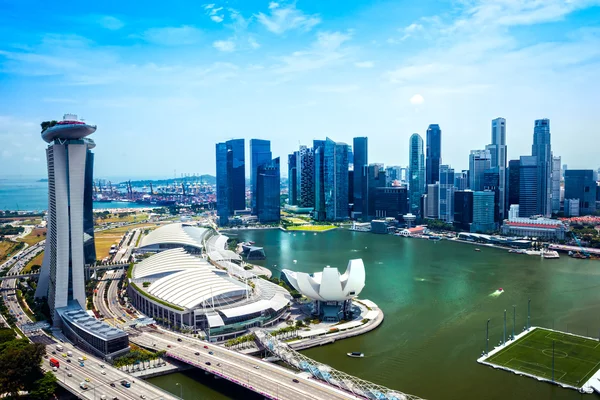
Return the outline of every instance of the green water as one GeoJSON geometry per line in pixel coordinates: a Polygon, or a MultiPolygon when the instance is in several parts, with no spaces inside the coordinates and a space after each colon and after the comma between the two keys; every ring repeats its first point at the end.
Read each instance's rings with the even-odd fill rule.
{"type": "MultiPolygon", "coordinates": [[[[484,349],[486,320],[491,317],[490,345],[498,344],[503,334],[503,311],[507,309],[507,334],[512,333],[512,306],[517,305],[516,331],[520,332],[526,324],[528,298],[531,298],[531,324],[550,327],[596,337],[600,334],[600,262],[573,259],[563,256],[558,260],[545,260],[538,257],[510,254],[506,251],[480,246],[481,252],[475,252],[473,245],[444,241],[438,242],[340,230],[323,233],[290,234],[277,230],[256,230],[236,233],[240,240],[251,240],[264,247],[268,259],[261,263],[275,271],[286,268],[309,272],[319,271],[327,264],[344,270],[349,259],[362,257],[366,268],[366,285],[359,297],[375,301],[385,314],[385,321],[378,329],[365,335],[305,351],[306,355],[346,372],[385,386],[430,399],[574,399],[595,397],[479,365],[475,361],[484,349]],[[344,354],[351,351],[365,352],[365,359],[350,359],[344,354]],[[501,295],[493,295],[500,286],[505,290],[501,295]]],[[[198,392],[198,398],[248,398],[246,394],[224,393],[221,397],[203,383],[189,382],[198,392]]],[[[174,380],[174,374],[151,381],[160,386],[174,380]]]]}

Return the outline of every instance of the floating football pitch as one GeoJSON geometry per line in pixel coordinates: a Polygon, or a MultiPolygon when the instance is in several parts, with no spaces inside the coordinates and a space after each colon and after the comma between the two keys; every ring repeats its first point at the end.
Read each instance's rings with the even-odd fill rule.
{"type": "Polygon", "coordinates": [[[553,375],[553,357],[554,359],[554,381],[579,388],[589,380],[600,367],[600,342],[595,339],[585,338],[541,328],[537,328],[486,359],[487,363],[497,365],[551,380],[553,375]],[[553,341],[554,343],[554,358],[553,355],[553,341]]]}

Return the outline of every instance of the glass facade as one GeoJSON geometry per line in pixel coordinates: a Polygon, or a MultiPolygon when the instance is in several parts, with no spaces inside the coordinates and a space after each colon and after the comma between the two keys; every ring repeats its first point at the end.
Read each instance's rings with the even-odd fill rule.
{"type": "Polygon", "coordinates": [[[557,213],[560,211],[561,205],[561,156],[552,157],[552,212],[557,213]]]}
{"type": "Polygon", "coordinates": [[[408,192],[406,187],[376,187],[375,204],[375,218],[383,218],[390,217],[398,219],[402,216],[408,213],[408,192]]]}
{"type": "Polygon", "coordinates": [[[316,220],[324,221],[326,217],[325,202],[324,166],[324,141],[315,141],[314,150],[314,174],[315,204],[313,216],[316,220]]]}
{"type": "Polygon", "coordinates": [[[448,223],[452,223],[454,218],[454,193],[455,189],[454,184],[455,176],[454,169],[447,165],[440,165],[439,182],[439,205],[438,218],[448,223]]]}
{"type": "Polygon", "coordinates": [[[423,148],[423,139],[416,133],[410,137],[409,144],[409,183],[410,205],[410,212],[417,216],[421,216],[421,198],[425,190],[425,164],[423,148]]]}
{"type": "Polygon", "coordinates": [[[512,205],[519,205],[520,181],[520,160],[510,160],[508,164],[508,209],[512,205]]]}
{"type": "Polygon", "coordinates": [[[353,206],[354,212],[363,212],[366,207],[365,201],[366,193],[366,187],[364,183],[366,176],[366,169],[368,165],[368,137],[356,137],[353,139],[354,157],[353,191],[354,208],[353,206]]]}
{"type": "Polygon", "coordinates": [[[367,187],[366,193],[366,197],[363,197],[363,204],[367,207],[362,209],[362,221],[369,221],[376,217],[376,201],[377,187],[386,187],[386,178],[385,171],[382,164],[371,164],[366,169],[366,180],[363,179],[362,184],[367,187]]]}
{"type": "Polygon", "coordinates": [[[298,153],[297,181],[298,205],[301,207],[305,207],[309,208],[315,206],[314,174],[315,173],[314,160],[314,150],[305,146],[301,146],[298,153]]]}
{"type": "Polygon", "coordinates": [[[85,168],[85,174],[83,208],[84,252],[84,261],[86,265],[90,265],[96,262],[96,254],[94,236],[93,198],[93,177],[94,155],[92,151],[88,150],[87,153],[85,168]]]}
{"type": "Polygon", "coordinates": [[[519,217],[523,217],[528,218],[535,215],[539,215],[538,198],[539,200],[538,193],[541,187],[538,183],[539,176],[538,171],[538,164],[537,157],[533,156],[520,156],[520,163],[519,186],[519,217]]]}
{"type": "Polygon", "coordinates": [[[441,162],[441,130],[438,124],[430,124],[427,130],[426,139],[426,184],[436,184],[439,180],[439,170],[441,162]]]}
{"type": "Polygon", "coordinates": [[[297,185],[297,162],[298,152],[295,152],[288,155],[288,205],[294,206],[298,204],[297,185]]]}
{"type": "Polygon", "coordinates": [[[244,139],[235,139],[222,143],[216,143],[216,150],[217,194],[217,212],[219,216],[219,224],[226,225],[230,216],[233,216],[236,210],[242,210],[246,209],[245,198],[245,148],[244,139]]]}
{"type": "Polygon", "coordinates": [[[280,218],[280,159],[278,157],[265,164],[259,165],[257,173],[256,205],[258,220],[262,223],[270,223],[279,222],[280,218]]]}
{"type": "Polygon", "coordinates": [[[494,222],[494,212],[495,194],[491,191],[475,191],[473,194],[473,221],[471,225],[471,232],[480,232],[482,233],[494,231],[496,226],[494,222]]]}
{"type": "Polygon", "coordinates": [[[535,121],[534,128],[534,133],[532,149],[532,156],[537,157],[538,168],[537,169],[538,178],[537,180],[539,187],[537,191],[536,210],[535,214],[547,216],[551,216],[552,181],[551,183],[552,163],[551,140],[550,127],[550,123],[549,119],[541,119],[535,121]]]}
{"type": "Polygon", "coordinates": [[[488,190],[494,192],[494,221],[499,223],[500,219],[500,175],[498,167],[494,167],[484,172],[484,179],[483,184],[484,190],[488,190]]]}
{"type": "Polygon", "coordinates": [[[348,194],[348,146],[343,143],[337,143],[327,137],[325,142],[324,151],[323,176],[324,180],[325,219],[329,221],[338,221],[347,219],[349,215],[348,194]]]}
{"type": "Polygon", "coordinates": [[[474,191],[481,191],[484,189],[483,184],[484,174],[485,170],[491,169],[491,155],[489,150],[471,150],[469,157],[469,188],[474,191]]]}
{"type": "Polygon", "coordinates": [[[272,157],[269,140],[255,139],[250,139],[250,176],[251,198],[251,209],[253,214],[257,213],[256,207],[257,185],[257,174],[259,166],[260,166],[271,161],[272,157]]]}
{"type": "Polygon", "coordinates": [[[470,225],[473,221],[473,191],[467,190],[462,191],[456,191],[454,194],[454,226],[460,229],[465,230],[470,230],[470,225]]]}
{"type": "Polygon", "coordinates": [[[594,214],[596,211],[596,196],[597,186],[594,170],[567,170],[565,173],[565,199],[579,199],[579,215],[583,215],[594,214]]]}
{"type": "Polygon", "coordinates": [[[503,118],[495,118],[492,122],[491,144],[485,148],[490,151],[491,157],[491,168],[498,168],[499,180],[497,188],[498,192],[498,218],[501,219],[505,218],[508,207],[506,203],[507,198],[506,181],[507,155],[506,136],[506,120],[503,118]]]}

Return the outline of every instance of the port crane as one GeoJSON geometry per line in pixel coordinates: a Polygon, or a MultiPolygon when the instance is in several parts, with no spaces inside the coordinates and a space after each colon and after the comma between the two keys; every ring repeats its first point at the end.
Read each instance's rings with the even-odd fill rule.
{"type": "Polygon", "coordinates": [[[570,231],[571,235],[579,247],[580,249],[581,255],[582,253],[585,258],[590,258],[590,253],[586,251],[584,247],[582,245],[579,239],[573,231],[570,231]]]}

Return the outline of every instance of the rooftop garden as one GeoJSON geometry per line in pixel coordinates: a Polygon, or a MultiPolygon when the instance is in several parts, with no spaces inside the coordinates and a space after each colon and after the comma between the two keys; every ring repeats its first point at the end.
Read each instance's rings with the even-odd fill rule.
{"type": "Polygon", "coordinates": [[[42,133],[49,128],[50,128],[56,125],[57,123],[56,119],[51,121],[43,121],[41,124],[42,131],[41,129],[41,131],[42,133]]]}

